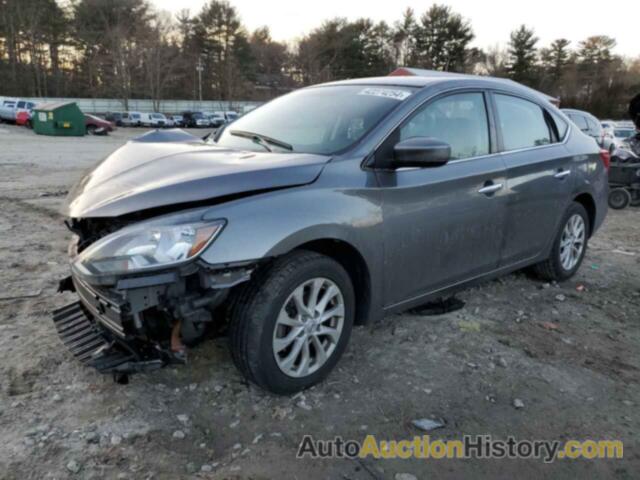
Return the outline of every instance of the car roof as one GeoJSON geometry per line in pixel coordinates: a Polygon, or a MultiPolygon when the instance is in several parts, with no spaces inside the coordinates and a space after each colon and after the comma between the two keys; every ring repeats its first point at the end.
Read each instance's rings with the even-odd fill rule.
{"type": "Polygon", "coordinates": [[[449,82],[459,84],[465,80],[469,83],[482,84],[482,87],[504,89],[527,94],[552,102],[557,101],[558,99],[509,79],[496,77],[429,70],[406,67],[402,67],[397,69],[388,76],[357,78],[326,83],[315,86],[342,85],[364,85],[401,86],[417,88],[421,88],[449,82]]]}

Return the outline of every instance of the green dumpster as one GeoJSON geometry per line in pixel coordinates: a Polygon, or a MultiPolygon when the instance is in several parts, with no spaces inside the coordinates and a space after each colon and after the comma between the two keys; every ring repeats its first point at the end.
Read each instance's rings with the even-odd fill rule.
{"type": "Polygon", "coordinates": [[[75,102],[60,102],[37,105],[34,109],[32,117],[33,128],[36,133],[44,135],[61,136],[84,136],[86,131],[84,114],[80,110],[75,102]]]}

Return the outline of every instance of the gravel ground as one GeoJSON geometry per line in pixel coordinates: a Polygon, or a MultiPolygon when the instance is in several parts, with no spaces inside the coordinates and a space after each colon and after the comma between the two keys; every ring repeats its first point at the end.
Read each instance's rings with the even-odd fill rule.
{"type": "Polygon", "coordinates": [[[375,479],[441,478],[542,478],[637,478],[640,462],[638,447],[640,388],[640,318],[640,209],[610,212],[603,228],[592,239],[584,264],[575,279],[559,285],[542,283],[520,272],[463,292],[464,310],[429,318],[407,314],[387,317],[381,324],[355,328],[348,352],[326,382],[292,398],[271,396],[245,383],[232,364],[224,336],[207,341],[191,351],[191,364],[136,376],[124,387],[76,362],[62,346],[55,333],[49,311],[73,300],[72,294],[55,294],[57,280],[68,274],[65,259],[68,234],[57,211],[70,185],[89,167],[139,131],[121,129],[108,137],[64,138],[40,137],[25,129],[0,124],[0,263],[4,284],[0,298],[0,479],[87,478],[375,479]],[[294,458],[303,434],[329,440],[337,435],[361,441],[369,432],[381,439],[405,439],[421,434],[410,422],[419,418],[443,419],[446,426],[431,433],[434,438],[457,439],[463,434],[480,434],[521,439],[622,439],[625,444],[624,460],[559,460],[549,465],[537,460],[315,460],[294,458]]]}

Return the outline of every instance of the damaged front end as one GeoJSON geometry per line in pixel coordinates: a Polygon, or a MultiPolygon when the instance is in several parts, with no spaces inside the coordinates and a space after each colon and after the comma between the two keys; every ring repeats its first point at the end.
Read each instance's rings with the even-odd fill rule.
{"type": "Polygon", "coordinates": [[[224,227],[224,219],[204,223],[197,211],[125,225],[116,221],[72,221],[69,226],[75,234],[70,249],[73,274],[60,282],[59,290],[76,292],[80,300],[52,312],[55,326],[63,342],[78,359],[104,373],[112,373],[122,380],[124,375],[186,361],[185,347],[201,338],[210,324],[221,319],[215,316],[227,298],[232,287],[249,279],[256,264],[227,265],[214,267],[199,259],[199,254],[211,244],[224,227]],[[107,226],[97,229],[96,222],[107,226]]]}

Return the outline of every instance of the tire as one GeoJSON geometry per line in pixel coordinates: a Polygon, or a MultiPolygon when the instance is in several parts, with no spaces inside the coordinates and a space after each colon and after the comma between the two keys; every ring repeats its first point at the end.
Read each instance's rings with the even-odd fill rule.
{"type": "Polygon", "coordinates": [[[553,244],[550,257],[544,261],[534,265],[533,269],[536,275],[540,278],[547,281],[564,281],[572,277],[578,270],[584,258],[587,248],[591,227],[588,215],[584,207],[577,202],[573,202],[566,211],[553,244]],[[580,217],[583,226],[582,247],[578,255],[573,257],[576,263],[568,262],[563,264],[563,253],[568,247],[573,254],[572,246],[562,248],[561,243],[566,240],[565,231],[568,227],[569,221],[575,221],[575,216],[580,217]]]}
{"type": "Polygon", "coordinates": [[[618,210],[626,208],[632,201],[631,195],[629,191],[622,187],[618,187],[612,189],[609,194],[608,201],[610,208],[618,210]]]}
{"type": "Polygon", "coordinates": [[[310,387],[320,382],[328,375],[340,358],[348,344],[355,312],[355,295],[349,275],[340,264],[329,257],[312,252],[300,250],[280,258],[265,268],[256,272],[248,284],[243,286],[231,304],[229,334],[230,347],[233,361],[244,376],[253,383],[275,394],[290,394],[310,387]],[[336,309],[342,299],[343,315],[331,317],[325,325],[333,326],[332,332],[341,331],[333,342],[321,333],[313,333],[313,328],[321,329],[322,325],[308,319],[306,323],[297,323],[301,312],[293,297],[295,291],[303,291],[304,304],[315,305],[311,300],[311,292],[316,283],[324,282],[319,290],[317,306],[320,310],[324,294],[336,292],[331,285],[337,288],[339,293],[330,299],[327,308],[336,309]],[[326,360],[321,361],[313,336],[327,348],[326,360]],[[309,359],[315,351],[315,361],[305,362],[309,370],[304,370],[303,361],[305,353],[309,359]],[[295,326],[289,326],[279,323],[284,314],[295,326]],[[292,356],[291,371],[287,372],[284,366],[292,356]],[[277,351],[277,341],[290,346],[277,351]],[[293,372],[297,363],[298,374],[293,372]]]}
{"type": "Polygon", "coordinates": [[[91,135],[92,135],[95,133],[96,127],[95,125],[88,125],[86,128],[86,134],[91,135]]]}

